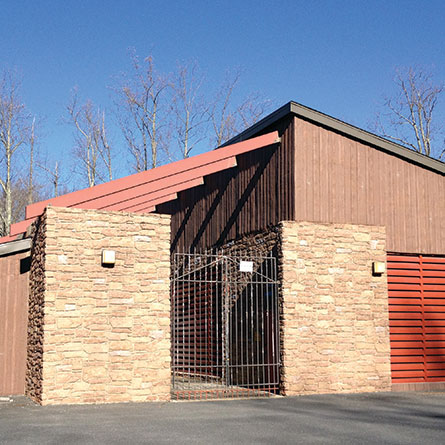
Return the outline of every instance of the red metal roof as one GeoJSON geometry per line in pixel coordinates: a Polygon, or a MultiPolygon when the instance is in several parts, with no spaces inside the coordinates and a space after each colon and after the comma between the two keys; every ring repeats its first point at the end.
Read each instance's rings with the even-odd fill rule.
{"type": "Polygon", "coordinates": [[[279,142],[278,133],[275,131],[270,133],[189,158],[139,173],[54,198],[32,204],[26,207],[26,219],[18,223],[12,224],[10,228],[10,235],[0,239],[0,243],[11,241],[19,234],[24,233],[32,222],[43,213],[44,209],[49,205],[61,207],[72,207],[84,209],[89,209],[146,213],[154,211],[157,205],[176,199],[178,192],[204,184],[204,177],[222,170],[237,166],[236,156],[260,148],[279,142]]]}
{"type": "Polygon", "coordinates": [[[17,238],[17,236],[15,234],[14,236],[8,235],[9,236],[0,237],[0,244],[3,244],[11,241],[15,241],[17,238]]]}

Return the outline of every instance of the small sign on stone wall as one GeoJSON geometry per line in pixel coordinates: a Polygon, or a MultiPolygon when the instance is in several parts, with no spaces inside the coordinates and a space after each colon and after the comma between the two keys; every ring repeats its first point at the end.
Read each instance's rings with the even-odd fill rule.
{"type": "Polygon", "coordinates": [[[239,268],[240,272],[247,272],[252,273],[253,271],[253,262],[251,261],[240,261],[240,265],[239,268]]]}

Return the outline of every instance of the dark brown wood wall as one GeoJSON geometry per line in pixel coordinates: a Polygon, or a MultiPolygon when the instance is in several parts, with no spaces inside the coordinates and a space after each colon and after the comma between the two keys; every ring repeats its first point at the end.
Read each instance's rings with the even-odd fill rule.
{"type": "Polygon", "coordinates": [[[181,193],[177,201],[158,207],[159,212],[172,214],[172,251],[198,249],[225,243],[242,235],[263,229],[284,220],[294,220],[333,223],[353,223],[385,226],[387,231],[387,250],[393,252],[443,255],[445,251],[445,176],[434,172],[358,141],[297,117],[289,117],[262,132],[278,130],[282,138],[280,146],[267,147],[238,157],[238,167],[206,177],[204,185],[181,193]]]}
{"type": "MultiPolygon", "coordinates": [[[[253,151],[237,157],[237,167],[205,177],[205,184],[180,193],[178,199],[171,203],[159,206],[158,212],[172,214],[172,251],[187,251],[191,249],[201,249],[223,244],[244,234],[261,230],[282,220],[293,219],[293,211],[294,207],[292,191],[294,187],[292,162],[294,158],[292,154],[293,134],[290,124],[291,119],[287,118],[272,129],[278,130],[281,137],[281,143],[253,151]]],[[[263,134],[272,130],[266,129],[263,134]]]]}
{"type": "Polygon", "coordinates": [[[0,257],[0,396],[24,394],[26,363],[27,330],[28,314],[28,298],[29,252],[25,252],[2,257],[0,257]]]}
{"type": "Polygon", "coordinates": [[[355,223],[386,226],[387,234],[387,250],[395,252],[437,254],[445,254],[445,176],[433,172],[317,125],[295,117],[294,121],[295,155],[295,219],[322,222],[345,223],[355,223]]]}

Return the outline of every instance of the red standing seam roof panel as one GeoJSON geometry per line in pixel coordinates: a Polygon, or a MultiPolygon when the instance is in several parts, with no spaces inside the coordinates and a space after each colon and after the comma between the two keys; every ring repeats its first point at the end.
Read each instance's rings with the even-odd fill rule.
{"type": "Polygon", "coordinates": [[[196,187],[204,184],[204,179],[201,177],[188,181],[182,182],[176,185],[170,187],[157,190],[152,193],[145,194],[129,200],[120,202],[116,204],[110,205],[106,207],[106,210],[113,211],[124,211],[129,212],[133,210],[136,206],[145,205],[151,201],[161,198],[167,194],[178,193],[181,191],[186,190],[190,188],[196,187]]]}
{"type": "Polygon", "coordinates": [[[10,236],[15,236],[22,233],[26,232],[27,228],[37,219],[37,216],[32,218],[26,219],[23,221],[17,223],[11,224],[10,229],[10,236]]]}
{"type": "Polygon", "coordinates": [[[151,183],[145,183],[110,194],[103,197],[96,198],[82,203],[69,206],[74,207],[78,206],[85,209],[94,209],[111,210],[111,206],[116,210],[120,210],[132,206],[132,201],[138,199],[139,204],[142,196],[150,200],[152,194],[160,192],[166,195],[166,191],[174,188],[178,191],[185,190],[194,186],[186,183],[195,182],[197,179],[202,181],[204,176],[229,168],[236,166],[236,160],[234,156],[230,158],[215,162],[211,164],[198,167],[192,170],[177,173],[173,176],[163,178],[151,183]]]}
{"type": "Polygon", "coordinates": [[[189,158],[139,173],[71,193],[55,198],[43,201],[27,206],[26,213],[26,219],[40,215],[47,205],[51,204],[55,206],[69,207],[109,195],[144,184],[149,184],[164,178],[173,177],[179,173],[190,171],[190,179],[197,178],[194,174],[193,170],[199,167],[206,166],[221,160],[225,159],[278,142],[278,134],[276,131],[267,134],[189,158]]]}
{"type": "Polygon", "coordinates": [[[8,236],[0,237],[0,244],[6,243],[11,241],[15,241],[16,240],[16,236],[12,235],[6,235],[8,236]]]}
{"type": "Polygon", "coordinates": [[[270,133],[179,161],[92,187],[26,206],[26,220],[11,225],[9,237],[0,238],[0,243],[13,240],[14,236],[24,232],[35,219],[42,214],[45,208],[49,205],[87,209],[126,211],[142,213],[154,212],[155,206],[177,198],[177,193],[202,184],[205,176],[236,166],[236,156],[251,151],[279,142],[278,132],[274,131],[270,133]]]}

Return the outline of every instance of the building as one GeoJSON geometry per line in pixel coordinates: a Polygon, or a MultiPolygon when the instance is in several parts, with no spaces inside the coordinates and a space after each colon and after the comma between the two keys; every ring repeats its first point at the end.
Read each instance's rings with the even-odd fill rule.
{"type": "Polygon", "coordinates": [[[1,313],[3,368],[0,378],[0,391],[21,391],[42,404],[186,399],[416,389],[427,390],[445,386],[445,164],[291,101],[217,150],[148,171],[28,206],[25,221],[12,226],[10,236],[0,240],[0,295],[6,310],[1,313]]]}

